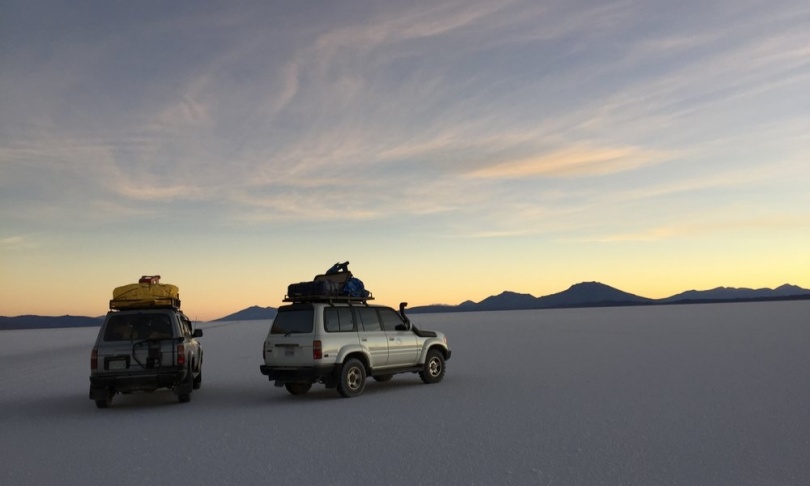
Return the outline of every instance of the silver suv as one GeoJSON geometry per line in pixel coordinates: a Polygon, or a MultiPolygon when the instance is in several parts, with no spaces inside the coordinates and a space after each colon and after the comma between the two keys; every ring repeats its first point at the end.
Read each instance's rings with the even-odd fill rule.
{"type": "Polygon", "coordinates": [[[101,327],[91,354],[90,397],[100,409],[109,407],[115,394],[137,391],[153,391],[163,387],[173,389],[180,402],[190,402],[192,390],[200,388],[202,379],[201,370],[204,350],[196,338],[202,337],[202,329],[192,330],[191,321],[176,307],[109,311],[101,327]]]}
{"type": "Polygon", "coordinates": [[[401,304],[399,312],[389,307],[368,304],[367,299],[335,298],[307,299],[280,307],[265,341],[263,351],[265,364],[259,370],[278,386],[284,386],[290,394],[296,395],[308,392],[313,383],[323,383],[328,388],[336,388],[342,397],[353,397],[363,393],[367,375],[378,381],[389,381],[396,373],[418,373],[424,383],[436,383],[444,379],[445,363],[451,356],[446,337],[441,333],[416,329],[404,314],[405,303],[401,304]]]}

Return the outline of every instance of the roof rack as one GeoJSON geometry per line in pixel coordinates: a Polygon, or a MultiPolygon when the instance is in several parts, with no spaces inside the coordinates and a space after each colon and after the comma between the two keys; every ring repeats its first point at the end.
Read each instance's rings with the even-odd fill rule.
{"type": "Polygon", "coordinates": [[[116,299],[110,300],[109,306],[111,310],[124,310],[141,309],[164,308],[169,308],[180,309],[180,299],[169,297],[153,297],[155,298],[139,299],[116,299]]]}
{"type": "Polygon", "coordinates": [[[367,296],[361,297],[342,295],[285,295],[283,302],[298,303],[326,303],[330,304],[339,303],[351,303],[365,304],[368,300],[375,300],[369,291],[367,296]]]}

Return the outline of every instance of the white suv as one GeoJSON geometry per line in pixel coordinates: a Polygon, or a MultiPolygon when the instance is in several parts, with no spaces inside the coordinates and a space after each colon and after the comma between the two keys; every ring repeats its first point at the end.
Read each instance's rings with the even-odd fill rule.
{"type": "Polygon", "coordinates": [[[444,377],[446,360],[452,355],[442,332],[422,331],[411,325],[404,313],[405,303],[401,304],[399,312],[389,307],[368,304],[366,299],[329,297],[321,299],[307,299],[280,307],[263,346],[264,363],[259,370],[278,386],[284,386],[293,395],[307,393],[314,382],[323,383],[328,388],[335,388],[344,397],[355,397],[364,391],[366,377],[370,376],[379,381],[388,381],[397,373],[418,373],[424,383],[437,383],[444,377]]]}

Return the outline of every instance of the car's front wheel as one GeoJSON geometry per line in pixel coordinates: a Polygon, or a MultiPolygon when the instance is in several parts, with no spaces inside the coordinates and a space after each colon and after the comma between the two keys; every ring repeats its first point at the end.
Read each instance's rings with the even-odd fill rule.
{"type": "Polygon", "coordinates": [[[366,376],[366,371],[362,362],[355,358],[351,358],[345,361],[341,369],[337,387],[339,394],[344,397],[349,398],[360,395],[364,391],[366,376]]]}
{"type": "Polygon", "coordinates": [[[444,357],[440,351],[436,349],[432,349],[428,351],[423,370],[418,373],[424,383],[437,383],[441,381],[445,373],[445,361],[444,357]]]}

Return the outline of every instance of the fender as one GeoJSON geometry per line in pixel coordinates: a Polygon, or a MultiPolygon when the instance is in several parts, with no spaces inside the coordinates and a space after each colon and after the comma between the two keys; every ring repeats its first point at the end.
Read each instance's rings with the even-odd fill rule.
{"type": "Polygon", "coordinates": [[[444,341],[440,337],[430,338],[423,343],[418,361],[421,366],[425,363],[427,354],[430,349],[436,347],[441,348],[443,354],[447,355],[447,347],[444,341]]]}
{"type": "Polygon", "coordinates": [[[342,364],[345,360],[348,355],[353,354],[362,354],[364,363],[368,368],[370,361],[370,357],[367,348],[366,348],[359,344],[353,344],[342,347],[338,352],[336,357],[335,364],[342,364]]]}

